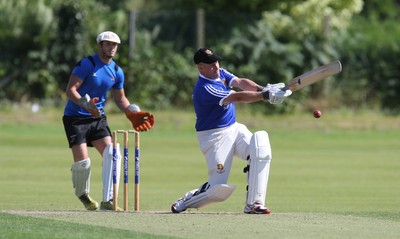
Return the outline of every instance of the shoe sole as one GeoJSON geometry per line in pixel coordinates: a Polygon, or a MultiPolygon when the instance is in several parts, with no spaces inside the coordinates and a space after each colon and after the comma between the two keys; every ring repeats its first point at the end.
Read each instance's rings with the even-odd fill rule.
{"type": "Polygon", "coordinates": [[[86,209],[90,211],[94,211],[98,209],[99,207],[99,205],[93,205],[94,207],[91,206],[87,207],[85,206],[86,209]]]}
{"type": "Polygon", "coordinates": [[[186,209],[185,209],[181,211],[177,211],[174,206],[174,203],[171,207],[172,214],[173,213],[178,213],[186,211],[186,209]]]}
{"type": "Polygon", "coordinates": [[[245,214],[270,214],[271,213],[270,210],[265,210],[267,211],[258,211],[260,212],[254,211],[247,211],[249,212],[244,211],[245,214]]]}

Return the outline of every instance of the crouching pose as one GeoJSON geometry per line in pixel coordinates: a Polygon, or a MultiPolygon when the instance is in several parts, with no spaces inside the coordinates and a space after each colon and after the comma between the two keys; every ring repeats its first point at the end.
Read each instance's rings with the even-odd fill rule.
{"type": "MultiPolygon", "coordinates": [[[[146,131],[152,128],[154,121],[153,115],[147,112],[142,112],[136,105],[131,105],[124,92],[124,75],[123,71],[113,60],[114,55],[116,54],[120,39],[117,34],[107,31],[99,34],[97,40],[98,54],[83,58],[74,68],[70,77],[67,87],[66,92],[68,99],[64,112],[63,122],[68,142],[72,152],[74,161],[71,168],[73,186],[75,190],[75,194],[83,204],[87,210],[95,210],[99,208],[103,210],[113,210],[112,157],[113,148],[111,134],[104,111],[104,107],[108,91],[112,89],[112,94],[115,102],[119,109],[125,112],[126,116],[131,122],[134,129],[138,131],[146,131]],[[103,200],[100,204],[89,196],[90,188],[91,162],[88,152],[88,147],[95,147],[102,157],[103,200]]],[[[120,168],[121,154],[117,155],[117,164],[120,168]]],[[[120,171],[117,166],[117,175],[120,171]]]]}
{"type": "Polygon", "coordinates": [[[278,104],[293,93],[289,90],[284,90],[284,82],[263,87],[246,78],[240,78],[220,67],[219,63],[220,57],[207,48],[202,48],[196,51],[193,59],[199,71],[199,76],[193,91],[193,99],[196,118],[196,129],[200,148],[207,161],[208,171],[208,181],[199,187],[188,192],[172,204],[171,209],[172,213],[180,213],[189,208],[200,208],[216,202],[224,201],[232,194],[237,186],[227,184],[234,156],[247,161],[248,165],[244,170],[247,175],[247,196],[244,208],[244,213],[255,214],[269,214],[270,210],[266,206],[266,196],[270,165],[272,157],[268,133],[263,131],[251,133],[245,125],[236,122],[235,102],[250,103],[265,100],[272,104],[278,104]],[[236,92],[230,88],[237,88],[241,90],[236,92]]]}

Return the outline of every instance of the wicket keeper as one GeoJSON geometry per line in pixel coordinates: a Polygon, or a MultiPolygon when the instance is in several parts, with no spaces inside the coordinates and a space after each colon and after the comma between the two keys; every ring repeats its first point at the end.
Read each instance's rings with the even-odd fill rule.
{"type": "MultiPolygon", "coordinates": [[[[95,147],[102,157],[102,165],[103,199],[100,205],[100,210],[113,210],[112,154],[113,148],[111,134],[110,130],[104,110],[104,106],[107,98],[107,93],[111,90],[113,99],[120,110],[124,112],[136,131],[146,131],[151,129],[154,123],[154,118],[152,114],[138,110],[132,111],[130,109],[138,109],[138,107],[132,107],[124,92],[124,73],[121,67],[116,64],[113,59],[121,42],[119,36],[115,33],[110,31],[106,31],[99,34],[96,38],[98,53],[84,58],[73,68],[66,90],[66,94],[68,98],[64,111],[63,122],[68,142],[72,152],[73,158],[73,163],[71,169],[73,186],[75,189],[75,194],[83,204],[87,210],[97,210],[100,204],[89,196],[90,188],[91,162],[88,152],[88,147],[95,147]]],[[[121,154],[118,149],[117,166],[117,177],[119,180],[121,154]]]]}

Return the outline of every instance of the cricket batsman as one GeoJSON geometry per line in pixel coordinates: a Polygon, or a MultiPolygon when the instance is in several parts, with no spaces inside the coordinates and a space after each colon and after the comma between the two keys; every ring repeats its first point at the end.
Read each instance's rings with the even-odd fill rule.
{"type": "Polygon", "coordinates": [[[292,91],[284,89],[285,83],[269,85],[263,87],[246,78],[241,78],[220,67],[219,60],[223,59],[208,48],[200,48],[195,52],[193,60],[199,72],[198,78],[193,90],[193,100],[196,117],[196,122],[195,126],[200,148],[207,162],[208,170],[208,181],[199,187],[188,192],[172,204],[171,209],[172,213],[180,213],[189,208],[200,208],[216,202],[224,201],[232,194],[237,186],[227,184],[234,156],[247,161],[248,165],[245,169],[248,184],[244,209],[244,213],[251,214],[270,214],[270,210],[266,206],[267,187],[272,155],[268,133],[264,131],[250,132],[246,126],[236,121],[235,103],[250,103],[264,100],[272,104],[278,104],[283,102],[285,98],[291,95],[292,91]],[[236,88],[241,91],[235,91],[231,88],[236,88]]]}

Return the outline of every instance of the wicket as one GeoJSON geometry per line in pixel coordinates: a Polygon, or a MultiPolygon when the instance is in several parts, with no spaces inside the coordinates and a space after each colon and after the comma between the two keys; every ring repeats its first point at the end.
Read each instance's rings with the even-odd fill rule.
{"type": "Polygon", "coordinates": [[[123,134],[124,142],[124,159],[123,163],[124,167],[124,177],[123,175],[124,181],[124,211],[128,211],[128,180],[129,176],[128,172],[129,142],[129,133],[134,134],[135,142],[135,147],[134,145],[135,153],[135,159],[134,163],[135,171],[134,199],[134,210],[139,212],[140,194],[140,181],[139,183],[140,177],[140,136],[138,131],[132,130],[116,130],[112,132],[113,142],[113,167],[112,171],[113,179],[113,202],[114,210],[116,211],[118,207],[118,198],[117,175],[117,147],[116,147],[118,139],[117,138],[118,134],[123,134]]]}

